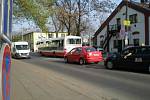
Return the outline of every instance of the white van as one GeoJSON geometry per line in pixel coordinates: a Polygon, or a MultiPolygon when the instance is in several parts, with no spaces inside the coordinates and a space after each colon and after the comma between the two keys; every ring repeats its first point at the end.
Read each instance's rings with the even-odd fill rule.
{"type": "Polygon", "coordinates": [[[24,41],[19,41],[21,42],[12,42],[11,47],[11,51],[12,57],[17,58],[30,58],[30,50],[28,42],[24,41]]]}

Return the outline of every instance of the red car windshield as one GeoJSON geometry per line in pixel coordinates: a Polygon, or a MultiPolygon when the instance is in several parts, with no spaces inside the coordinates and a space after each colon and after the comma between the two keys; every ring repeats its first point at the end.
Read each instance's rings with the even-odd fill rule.
{"type": "Polygon", "coordinates": [[[88,52],[92,52],[96,51],[96,49],[92,47],[88,47],[84,49],[88,52]]]}

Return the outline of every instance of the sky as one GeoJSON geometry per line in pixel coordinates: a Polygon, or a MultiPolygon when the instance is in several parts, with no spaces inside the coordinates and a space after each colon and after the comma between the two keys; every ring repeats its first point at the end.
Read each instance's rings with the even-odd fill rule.
{"type": "Polygon", "coordinates": [[[114,0],[115,3],[119,4],[122,0],[114,0]]]}
{"type": "MultiPolygon", "coordinates": [[[[13,31],[13,35],[14,34],[18,32],[20,32],[21,33],[23,29],[27,29],[29,26],[26,24],[29,22],[25,22],[27,23],[24,23],[24,25],[13,25],[13,29],[16,31],[13,31]]],[[[117,5],[123,0],[114,0],[114,1],[117,5]]],[[[33,26],[34,28],[35,30],[35,26],[33,26]]]]}

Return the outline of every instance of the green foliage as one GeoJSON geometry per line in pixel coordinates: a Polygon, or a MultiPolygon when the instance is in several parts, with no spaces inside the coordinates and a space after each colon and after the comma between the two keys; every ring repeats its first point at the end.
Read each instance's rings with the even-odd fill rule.
{"type": "Polygon", "coordinates": [[[13,35],[12,38],[12,42],[16,42],[21,40],[22,38],[22,36],[18,34],[17,35],[13,35]]]}
{"type": "MultiPolygon", "coordinates": [[[[46,24],[48,21],[49,16],[53,17],[55,24],[54,22],[55,27],[55,31],[60,30],[59,26],[65,26],[65,27],[68,31],[69,35],[71,33],[77,33],[79,36],[81,31],[85,31],[88,27],[90,25],[86,24],[91,22],[85,22],[84,17],[88,17],[90,15],[98,16],[100,18],[104,15],[100,15],[100,13],[108,13],[112,12],[112,11],[116,5],[113,1],[113,0],[72,0],[13,0],[14,4],[14,13],[15,19],[26,19],[30,21],[32,21],[44,32],[48,32],[48,28],[47,28],[46,24]],[[58,24],[62,24],[63,25],[58,25],[58,24]],[[95,14],[93,12],[97,12],[95,14]],[[94,14],[90,14],[92,13],[94,14]]],[[[104,20],[103,18],[102,20],[104,20]]]]}
{"type": "Polygon", "coordinates": [[[29,19],[27,20],[31,20],[36,23],[37,27],[38,25],[40,29],[44,32],[48,32],[48,29],[45,24],[46,24],[48,17],[51,15],[52,11],[50,10],[55,0],[14,0],[14,14],[15,18],[19,19],[24,18],[29,19]]]}

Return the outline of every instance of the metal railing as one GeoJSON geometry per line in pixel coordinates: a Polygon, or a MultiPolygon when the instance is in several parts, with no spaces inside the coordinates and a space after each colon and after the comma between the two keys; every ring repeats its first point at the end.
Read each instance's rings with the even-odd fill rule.
{"type": "Polygon", "coordinates": [[[11,42],[8,37],[3,34],[0,34],[0,39],[9,44],[11,44],[11,42]]]}

